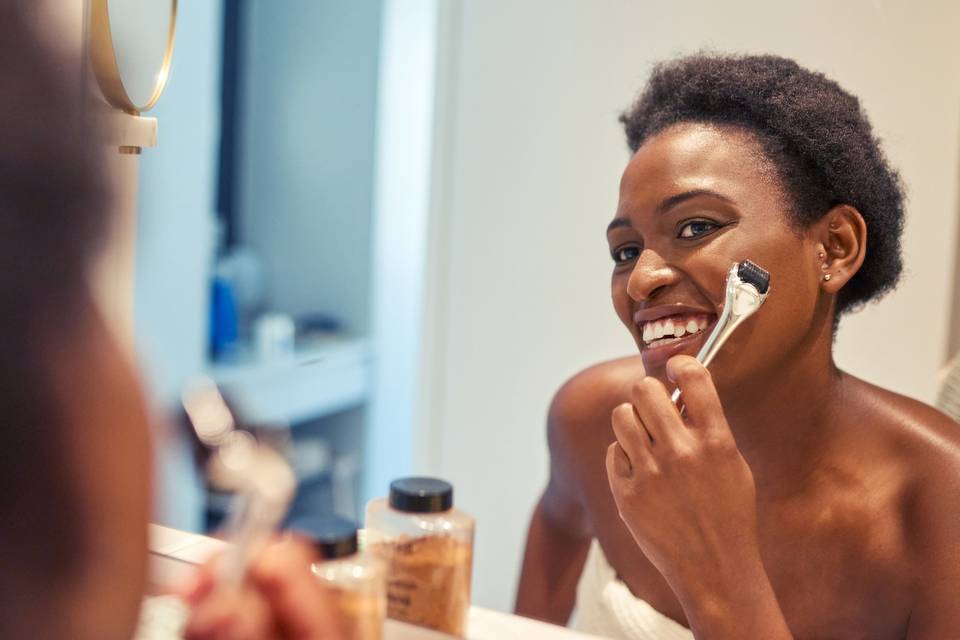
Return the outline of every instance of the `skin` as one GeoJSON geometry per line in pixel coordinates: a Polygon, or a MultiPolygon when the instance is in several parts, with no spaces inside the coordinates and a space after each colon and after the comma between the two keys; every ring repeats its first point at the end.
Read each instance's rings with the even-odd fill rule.
{"type": "Polygon", "coordinates": [[[310,567],[317,559],[311,548],[303,541],[289,537],[268,547],[250,570],[245,587],[238,590],[217,589],[215,569],[219,559],[214,560],[203,567],[184,591],[184,599],[194,609],[184,633],[184,640],[338,640],[346,636],[342,633],[331,596],[305,567],[310,567]]]}
{"type": "Polygon", "coordinates": [[[56,395],[65,412],[64,419],[72,428],[64,430],[70,455],[72,483],[79,500],[83,516],[76,529],[83,532],[86,545],[81,569],[67,590],[64,607],[71,613],[62,617],[52,616],[49,623],[68,625],[62,632],[44,637],[69,637],[97,639],[128,638],[136,623],[140,600],[146,584],[147,559],[145,554],[151,490],[151,466],[146,410],[139,382],[129,360],[120,350],[91,302],[87,300],[77,319],[76,335],[51,337],[51,341],[60,342],[53,350],[59,359],[55,372],[56,395]]]}
{"type": "Polygon", "coordinates": [[[773,166],[748,130],[688,122],[667,129],[646,141],[629,162],[621,182],[619,207],[607,239],[615,262],[611,283],[615,311],[641,347],[641,355],[600,364],[573,377],[555,396],[548,423],[552,475],[531,521],[516,607],[517,613],[566,624],[590,539],[596,537],[611,564],[632,593],[671,618],[690,627],[697,638],[943,638],[955,633],[960,617],[952,599],[960,591],[959,524],[954,516],[960,506],[960,432],[953,421],[927,406],[869,384],[839,370],[831,357],[836,295],[864,263],[867,228],[858,210],[838,205],[810,228],[799,229],[790,222],[788,201],[773,166]],[[748,258],[770,271],[772,291],[764,306],[735,333],[707,371],[693,359],[709,329],[669,353],[646,350],[633,315],[674,305],[718,315],[722,307],[725,275],[731,264],[748,258]],[[684,420],[672,406],[668,393],[679,385],[686,408],[684,420]]]}

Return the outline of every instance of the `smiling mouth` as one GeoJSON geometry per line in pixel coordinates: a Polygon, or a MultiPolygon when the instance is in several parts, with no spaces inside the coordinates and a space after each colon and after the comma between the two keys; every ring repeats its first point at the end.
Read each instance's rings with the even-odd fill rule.
{"type": "Polygon", "coordinates": [[[713,316],[706,314],[698,313],[677,314],[642,323],[639,327],[642,331],[643,349],[653,349],[696,337],[705,332],[712,322],[713,316]]]}

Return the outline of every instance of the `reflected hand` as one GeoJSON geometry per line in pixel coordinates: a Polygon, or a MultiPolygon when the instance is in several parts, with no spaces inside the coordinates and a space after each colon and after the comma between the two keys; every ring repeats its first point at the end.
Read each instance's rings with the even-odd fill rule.
{"type": "Polygon", "coordinates": [[[184,636],[186,640],[341,640],[340,625],[330,594],[311,572],[311,564],[318,559],[305,542],[289,538],[269,545],[250,566],[244,583],[239,589],[227,588],[217,584],[216,569],[219,559],[215,558],[200,568],[193,583],[184,597],[192,611],[184,636]]]}
{"type": "Polygon", "coordinates": [[[734,441],[709,372],[696,359],[680,355],[667,362],[668,377],[680,387],[687,412],[681,417],[662,382],[648,376],[633,384],[630,403],[619,405],[612,414],[612,424],[617,441],[608,448],[606,460],[608,478],[621,518],[646,556],[678,592],[693,583],[703,588],[704,577],[734,570],[739,562],[760,562],[756,530],[756,491],[752,473],[734,441]]]}

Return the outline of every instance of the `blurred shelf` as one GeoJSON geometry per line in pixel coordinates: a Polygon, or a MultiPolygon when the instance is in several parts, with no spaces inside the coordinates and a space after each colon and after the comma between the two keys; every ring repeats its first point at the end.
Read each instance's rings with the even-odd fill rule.
{"type": "Polygon", "coordinates": [[[367,400],[370,384],[370,353],[367,339],[336,338],[298,349],[291,360],[264,362],[242,357],[230,362],[214,363],[207,372],[230,397],[244,417],[250,421],[265,424],[292,425],[360,406],[367,400]]]}

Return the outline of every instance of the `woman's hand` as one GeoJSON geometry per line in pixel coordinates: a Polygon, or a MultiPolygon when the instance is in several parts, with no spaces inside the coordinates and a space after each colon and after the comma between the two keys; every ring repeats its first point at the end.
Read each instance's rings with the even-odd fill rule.
{"type": "Polygon", "coordinates": [[[215,581],[217,558],[201,567],[185,598],[192,611],[185,632],[186,640],[336,640],[341,638],[339,622],[331,597],[312,573],[311,566],[317,559],[311,548],[301,541],[290,538],[269,545],[250,566],[243,585],[236,589],[220,588],[215,581]]]}
{"type": "Polygon", "coordinates": [[[643,552],[677,591],[692,582],[702,587],[705,576],[716,576],[730,562],[760,562],[756,531],[756,492],[752,474],[734,441],[709,372],[694,358],[679,355],[667,363],[667,375],[679,386],[686,409],[682,418],[662,382],[648,376],[633,384],[631,402],[617,406],[612,415],[612,425],[617,441],[609,447],[606,458],[608,478],[621,517],[643,552]]]}
{"type": "Polygon", "coordinates": [[[618,406],[611,417],[617,441],[607,451],[608,478],[620,515],[644,554],[656,566],[679,598],[695,637],[784,639],[792,637],[762,563],[757,537],[756,492],[752,472],[738,449],[722,409],[709,372],[694,358],[680,355],[667,362],[667,376],[680,387],[686,415],[681,417],[661,382],[648,377],[637,382],[632,389],[632,402],[618,406]]]}

